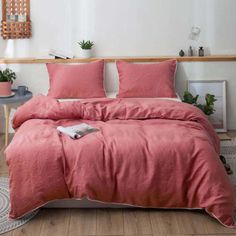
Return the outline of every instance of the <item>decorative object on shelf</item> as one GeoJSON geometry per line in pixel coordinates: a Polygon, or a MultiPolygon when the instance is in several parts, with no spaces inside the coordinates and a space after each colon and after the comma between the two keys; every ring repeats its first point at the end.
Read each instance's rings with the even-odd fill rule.
{"type": "Polygon", "coordinates": [[[216,98],[215,100],[215,95],[207,94],[205,96],[205,104],[199,104],[198,101],[199,95],[193,96],[189,91],[185,91],[184,94],[183,99],[182,101],[186,103],[191,104],[197,107],[202,110],[205,114],[205,115],[209,116],[213,114],[214,114],[215,110],[214,108],[214,104],[217,100],[216,98]]]}
{"type": "Polygon", "coordinates": [[[192,46],[190,46],[188,52],[188,56],[191,56],[191,58],[194,54],[192,46]]]}
{"type": "Polygon", "coordinates": [[[185,54],[183,50],[182,49],[179,53],[179,55],[180,57],[184,57],[185,54]]]}
{"type": "Polygon", "coordinates": [[[50,49],[49,51],[49,55],[54,57],[56,59],[69,59],[73,58],[73,54],[72,56],[71,53],[65,52],[60,50],[50,49]]]}
{"type": "Polygon", "coordinates": [[[188,90],[193,96],[193,97],[198,95],[198,100],[200,104],[204,103],[206,94],[213,94],[216,96],[213,98],[209,97],[208,103],[210,103],[214,100],[216,100],[214,103],[214,113],[209,116],[209,119],[212,124],[218,133],[219,132],[226,132],[227,130],[226,103],[226,81],[224,80],[192,80],[188,81],[188,90]]]}
{"type": "Polygon", "coordinates": [[[31,30],[30,9],[30,0],[2,0],[2,15],[1,34],[4,40],[5,39],[19,39],[30,38],[31,36],[31,30]]]}
{"type": "Polygon", "coordinates": [[[0,96],[5,96],[7,97],[12,95],[11,88],[13,82],[16,78],[16,76],[15,72],[14,72],[8,68],[4,70],[0,70],[0,96]]]}
{"type": "Polygon", "coordinates": [[[81,50],[82,48],[80,56],[82,58],[91,58],[92,56],[92,47],[94,46],[94,42],[88,40],[88,41],[83,40],[83,41],[78,42],[78,45],[79,43],[81,50]]]}
{"type": "Polygon", "coordinates": [[[201,45],[201,47],[199,47],[199,55],[200,57],[204,57],[204,49],[201,45]]]}

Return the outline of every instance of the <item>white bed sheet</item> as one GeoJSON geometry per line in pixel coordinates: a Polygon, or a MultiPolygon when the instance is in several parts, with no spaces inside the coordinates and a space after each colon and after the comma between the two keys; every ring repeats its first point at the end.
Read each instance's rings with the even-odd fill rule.
{"type": "MultiPolygon", "coordinates": [[[[177,93],[176,96],[177,94],[177,98],[157,98],[159,99],[166,100],[170,100],[180,102],[182,102],[180,97],[177,93]]],[[[73,99],[69,98],[67,99],[58,99],[59,102],[74,101],[80,101],[84,99],[75,98],[73,99]]],[[[116,98],[116,94],[118,93],[114,92],[108,92],[106,94],[108,99],[109,98],[116,98]]]]}

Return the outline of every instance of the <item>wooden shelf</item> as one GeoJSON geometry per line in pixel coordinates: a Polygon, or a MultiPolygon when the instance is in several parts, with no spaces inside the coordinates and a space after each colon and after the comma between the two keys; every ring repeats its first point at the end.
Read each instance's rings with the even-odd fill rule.
{"type": "Polygon", "coordinates": [[[83,59],[79,58],[67,59],[52,59],[46,58],[42,59],[34,58],[0,58],[0,64],[34,64],[55,63],[83,63],[95,61],[100,59],[104,59],[105,61],[109,63],[114,62],[117,60],[123,60],[129,62],[160,62],[166,60],[175,58],[177,61],[182,62],[213,62],[220,61],[224,62],[229,61],[236,61],[236,55],[213,55],[215,56],[195,57],[183,57],[169,56],[147,57],[105,57],[95,58],[83,59]]]}

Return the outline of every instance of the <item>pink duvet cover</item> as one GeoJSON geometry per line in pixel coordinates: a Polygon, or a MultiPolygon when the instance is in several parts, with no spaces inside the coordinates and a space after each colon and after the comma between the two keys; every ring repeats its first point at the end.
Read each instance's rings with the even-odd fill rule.
{"type": "Polygon", "coordinates": [[[212,127],[200,110],[190,105],[172,101],[153,99],[104,99],[79,102],[69,102],[59,103],[54,99],[40,95],[34,98],[17,110],[13,120],[13,125],[17,130],[13,140],[6,150],[6,156],[10,172],[10,192],[11,206],[10,217],[14,219],[55,199],[76,198],[87,198],[104,202],[119,203],[145,207],[160,208],[175,208],[204,209],[223,224],[230,227],[234,227],[233,215],[234,207],[234,193],[233,188],[218,156],[219,152],[219,141],[212,127]],[[55,128],[60,125],[67,126],[78,124],[85,122],[100,129],[100,132],[92,133],[78,140],[73,140],[64,135],[59,135],[55,128]]]}

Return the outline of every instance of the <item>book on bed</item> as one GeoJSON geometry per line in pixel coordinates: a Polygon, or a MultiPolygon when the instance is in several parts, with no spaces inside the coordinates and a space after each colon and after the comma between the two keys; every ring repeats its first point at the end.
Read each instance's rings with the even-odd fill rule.
{"type": "Polygon", "coordinates": [[[57,130],[61,133],[67,135],[73,139],[77,139],[81,138],[86,135],[90,133],[98,131],[99,129],[96,128],[89,125],[85,123],[81,123],[83,124],[77,125],[66,127],[61,126],[57,127],[57,130]]]}

